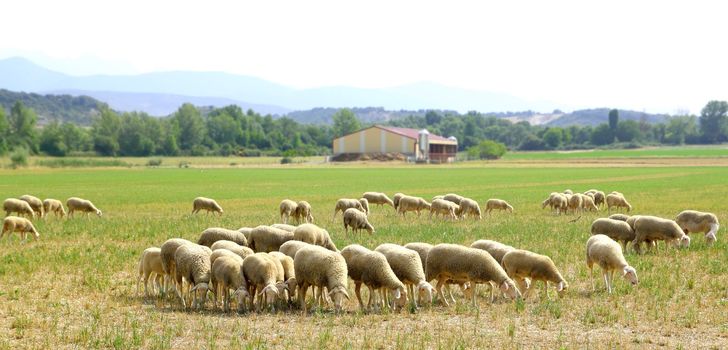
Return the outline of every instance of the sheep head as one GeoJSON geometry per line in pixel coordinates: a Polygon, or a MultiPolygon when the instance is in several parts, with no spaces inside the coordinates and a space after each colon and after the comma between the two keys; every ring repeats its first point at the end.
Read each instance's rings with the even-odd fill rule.
{"type": "Polygon", "coordinates": [[[278,295],[279,297],[279,290],[276,284],[269,284],[264,287],[258,294],[259,296],[263,296],[264,295],[268,301],[269,302],[274,301],[278,295]]]}
{"type": "Polygon", "coordinates": [[[683,236],[679,238],[675,241],[675,245],[678,247],[683,248],[688,248],[690,244],[691,240],[689,236],[687,235],[683,235],[683,236]]]}
{"type": "Polygon", "coordinates": [[[244,304],[244,300],[247,298],[250,298],[250,294],[248,290],[243,287],[239,287],[233,294],[233,295],[237,300],[240,305],[244,304]]]}
{"type": "Polygon", "coordinates": [[[638,279],[636,271],[633,267],[629,266],[625,266],[623,270],[623,277],[633,285],[633,286],[638,284],[638,279]]]}
{"type": "Polygon", "coordinates": [[[522,296],[520,292],[513,281],[514,280],[508,279],[506,279],[499,287],[502,293],[506,294],[507,295],[512,299],[520,299],[522,296]]]}
{"type": "Polygon", "coordinates": [[[402,287],[392,290],[392,294],[394,297],[394,304],[398,307],[404,307],[408,298],[407,297],[407,291],[406,289],[403,285],[402,287]]]}
{"type": "Polygon", "coordinates": [[[350,300],[350,298],[344,286],[337,286],[329,291],[328,295],[332,300],[334,302],[334,306],[336,311],[341,311],[343,305],[343,299],[350,300]]]}
{"type": "Polygon", "coordinates": [[[568,288],[568,284],[567,282],[562,280],[557,285],[557,290],[559,298],[563,297],[564,294],[568,288]]]}
{"type": "Polygon", "coordinates": [[[709,233],[705,235],[706,241],[708,245],[711,245],[717,241],[717,238],[715,234],[716,233],[710,232],[709,233]]]}
{"type": "Polygon", "coordinates": [[[418,285],[418,292],[420,300],[423,300],[428,303],[431,304],[433,299],[433,295],[436,293],[436,290],[429,282],[425,281],[421,281],[418,285]]]}

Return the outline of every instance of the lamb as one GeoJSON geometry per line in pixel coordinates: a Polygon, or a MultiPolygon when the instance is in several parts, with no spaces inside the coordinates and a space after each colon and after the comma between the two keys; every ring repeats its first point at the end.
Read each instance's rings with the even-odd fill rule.
{"type": "Polygon", "coordinates": [[[491,213],[493,209],[504,210],[505,210],[512,213],[513,212],[513,208],[510,204],[503,200],[499,199],[489,199],[486,203],[486,212],[490,214],[491,213]]]}
{"type": "Polygon", "coordinates": [[[258,295],[259,299],[257,309],[260,310],[264,305],[267,306],[273,302],[279,295],[279,290],[277,284],[279,270],[275,260],[266,253],[256,253],[245,258],[242,267],[243,275],[252,291],[251,296],[258,295]]]}
{"type": "Polygon", "coordinates": [[[56,199],[49,199],[51,198],[43,200],[43,207],[45,215],[47,215],[52,212],[56,216],[64,217],[67,214],[63,206],[62,202],[56,199]]]}
{"type": "Polygon", "coordinates": [[[446,200],[450,201],[456,204],[460,205],[460,202],[464,197],[457,194],[450,193],[443,196],[443,199],[446,200]]]}
{"type": "Polygon", "coordinates": [[[363,210],[364,208],[364,213],[368,215],[370,212],[369,203],[367,199],[365,198],[360,198],[359,201],[361,203],[363,210]]]}
{"type": "Polygon", "coordinates": [[[460,207],[452,202],[441,199],[436,199],[432,201],[430,208],[430,220],[434,213],[436,217],[441,213],[444,219],[445,215],[453,220],[457,220],[456,212],[460,207]]]}
{"type": "Polygon", "coordinates": [[[303,247],[311,245],[305,242],[295,240],[291,240],[284,243],[280,246],[279,251],[284,254],[292,258],[295,258],[296,253],[303,247]]]}
{"type": "Polygon", "coordinates": [[[433,286],[425,280],[424,270],[419,253],[415,251],[396,244],[381,244],[374,250],[383,254],[386,258],[392,270],[398,279],[408,287],[410,296],[415,307],[418,307],[417,302],[419,298],[420,303],[425,302],[428,304],[432,304],[433,294],[436,292],[433,286]],[[415,298],[415,285],[417,286],[418,298],[415,298]]]}
{"type": "Polygon", "coordinates": [[[281,201],[279,206],[280,218],[283,223],[287,223],[289,217],[296,215],[297,203],[289,199],[285,199],[281,201]]]}
{"type": "Polygon", "coordinates": [[[690,244],[690,239],[675,221],[652,216],[639,216],[634,222],[633,226],[635,234],[635,238],[632,242],[633,247],[637,253],[641,253],[640,243],[644,241],[652,241],[663,240],[667,242],[673,242],[676,246],[688,248],[690,244]]]}
{"type": "Polygon", "coordinates": [[[216,242],[222,240],[232,241],[242,246],[247,246],[248,244],[247,240],[244,234],[240,233],[239,231],[216,227],[212,227],[204,230],[201,234],[198,240],[197,244],[205,246],[210,247],[216,242]]]}
{"type": "Polygon", "coordinates": [[[635,236],[634,229],[625,221],[618,220],[607,218],[599,218],[594,220],[591,226],[591,234],[594,235],[600,234],[605,235],[618,242],[621,242],[625,251],[628,243],[634,240],[635,236]]]}
{"type": "Polygon", "coordinates": [[[379,192],[366,192],[361,196],[366,199],[369,203],[379,205],[379,206],[388,205],[394,207],[394,203],[392,199],[389,198],[386,194],[379,192]]]}
{"type": "Polygon", "coordinates": [[[618,214],[613,214],[608,217],[609,219],[623,221],[627,222],[627,221],[630,217],[630,216],[625,214],[617,213],[618,214]]]}
{"type": "Polygon", "coordinates": [[[183,244],[177,248],[175,255],[175,266],[176,264],[175,281],[177,294],[182,301],[183,307],[188,308],[185,299],[182,295],[182,287],[183,279],[187,281],[191,288],[188,293],[195,293],[191,306],[197,309],[204,305],[209,287],[211,270],[210,259],[211,252],[208,247],[194,244],[183,244]]]}
{"type": "MultiPolygon", "coordinates": [[[[433,247],[428,254],[425,271],[427,280],[438,279],[437,287],[438,295],[445,304],[449,305],[443,294],[442,289],[446,281],[451,280],[457,281],[462,280],[470,282],[473,288],[472,295],[472,304],[476,305],[476,294],[474,289],[476,284],[494,282],[501,291],[513,299],[519,298],[520,294],[514,282],[508,277],[503,269],[491,255],[485,251],[478,249],[452,244],[443,243],[433,247]]],[[[493,292],[491,288],[491,300],[493,300],[493,292]]]]}
{"type": "Polygon", "coordinates": [[[44,212],[43,203],[40,199],[34,196],[25,194],[27,195],[20,196],[19,199],[24,201],[28,203],[36,214],[36,216],[40,218],[44,216],[44,212]]]}
{"type": "Polygon", "coordinates": [[[165,275],[162,266],[161,249],[157,247],[151,247],[144,250],[139,261],[138,267],[137,286],[137,295],[140,291],[140,282],[143,280],[145,292],[145,296],[149,297],[148,282],[150,276],[155,275],[153,281],[158,291],[162,291],[162,287],[160,283],[161,278],[165,275]]]}
{"type": "Polygon", "coordinates": [[[480,249],[486,251],[500,264],[502,263],[503,256],[507,253],[511,251],[517,249],[513,247],[496,241],[490,240],[477,240],[470,245],[471,249],[472,248],[480,249]]]}
{"type": "Polygon", "coordinates": [[[38,241],[40,235],[30,220],[22,217],[8,216],[4,218],[2,231],[0,234],[0,238],[7,233],[9,237],[13,232],[19,232],[22,241],[26,241],[26,236],[28,232],[32,233],[34,240],[38,241]]]}
{"type": "Polygon", "coordinates": [[[266,252],[277,251],[282,244],[293,239],[294,234],[291,232],[264,225],[260,225],[252,230],[250,237],[249,247],[256,252],[266,252]]]}
{"type": "Polygon", "coordinates": [[[613,278],[615,270],[621,270],[624,278],[634,286],[638,283],[637,271],[627,263],[625,259],[620,245],[609,237],[601,234],[597,234],[590,237],[587,242],[586,247],[586,263],[589,268],[593,289],[595,289],[593,277],[593,264],[597,263],[601,268],[608,293],[611,294],[612,290],[613,278]]]}
{"type": "Polygon", "coordinates": [[[716,215],[712,213],[702,212],[691,210],[685,210],[678,214],[675,220],[676,222],[683,230],[687,235],[691,232],[701,232],[705,233],[706,242],[711,246],[717,239],[716,235],[720,226],[716,215]]]}
{"type": "Polygon", "coordinates": [[[399,200],[403,197],[406,196],[402,193],[395,193],[392,200],[393,200],[393,204],[395,211],[398,211],[399,200]]]}
{"type": "MultiPolygon", "coordinates": [[[[549,299],[548,288],[548,281],[557,284],[557,292],[560,298],[569,286],[554,264],[550,257],[523,250],[517,249],[507,253],[503,256],[502,265],[509,277],[519,280],[519,284],[523,285],[523,279],[527,277],[534,281],[543,281],[546,295],[549,299]]],[[[533,290],[533,282],[523,294],[524,298],[533,290]]]]}
{"type": "Polygon", "coordinates": [[[568,200],[568,209],[572,210],[572,213],[576,214],[578,212],[576,211],[581,211],[583,199],[580,195],[581,194],[577,193],[569,196],[567,196],[568,200]]]}
{"type": "Polygon", "coordinates": [[[348,228],[351,227],[353,233],[357,232],[363,229],[367,230],[371,234],[375,233],[375,229],[368,221],[367,215],[358,210],[353,208],[349,208],[344,212],[343,217],[343,222],[346,234],[348,235],[348,228]]]}
{"type": "Polygon", "coordinates": [[[291,232],[293,232],[296,228],[297,226],[292,225],[288,224],[284,224],[276,223],[269,226],[276,228],[291,232]]]}
{"type": "Polygon", "coordinates": [[[469,198],[461,198],[459,205],[459,209],[456,213],[460,218],[464,218],[466,214],[473,217],[477,216],[478,220],[482,219],[481,210],[477,202],[469,198]]]}
{"type": "Polygon", "coordinates": [[[632,207],[621,193],[617,193],[613,192],[606,196],[606,201],[608,208],[609,213],[612,207],[619,208],[624,207],[622,208],[627,208],[628,213],[632,208],[632,207]]]}
{"type": "Polygon", "coordinates": [[[68,218],[72,217],[74,212],[77,211],[84,213],[88,216],[89,213],[94,213],[101,218],[102,214],[102,211],[96,208],[92,202],[88,200],[83,199],[76,197],[71,197],[66,200],[66,205],[68,208],[68,218]]]}
{"type": "Polygon", "coordinates": [[[245,300],[250,299],[247,282],[243,274],[243,260],[225,256],[217,259],[212,263],[211,269],[210,284],[216,296],[221,295],[223,302],[223,311],[229,312],[230,299],[229,290],[234,290],[234,295],[238,301],[238,312],[244,311],[245,300]]]}
{"type": "Polygon", "coordinates": [[[294,270],[298,287],[298,296],[301,307],[305,314],[306,310],[305,298],[306,292],[309,286],[319,287],[319,295],[321,295],[324,287],[328,290],[328,295],[332,299],[337,312],[341,311],[343,299],[349,300],[349,296],[347,290],[347,265],[343,256],[339,253],[331,251],[319,246],[309,245],[298,250],[294,259],[294,270]]]}
{"type": "MultiPolygon", "coordinates": [[[[430,250],[434,246],[428,243],[418,242],[413,242],[411,243],[405,244],[405,248],[413,250],[418,253],[423,267],[424,269],[426,266],[426,260],[430,250]]],[[[459,284],[460,288],[464,295],[469,287],[469,283],[462,281],[454,281],[448,280],[445,286],[452,302],[455,302],[455,299],[449,286],[452,283],[459,284]]],[[[428,282],[432,280],[428,280],[428,282]]]]}
{"type": "Polygon", "coordinates": [[[255,254],[253,250],[245,246],[240,245],[234,241],[226,240],[218,240],[209,247],[213,252],[217,250],[224,249],[228,250],[234,253],[242,259],[243,259],[249,255],[255,254]]]}
{"type": "Polygon", "coordinates": [[[419,217],[422,210],[429,210],[432,205],[420,197],[404,196],[399,201],[398,209],[398,213],[405,217],[405,213],[408,211],[416,211],[419,217]]]}
{"type": "Polygon", "coordinates": [[[354,208],[364,213],[364,209],[361,203],[356,199],[351,199],[343,198],[338,200],[337,201],[335,207],[334,214],[332,219],[332,223],[335,219],[337,214],[340,210],[343,214],[348,208],[354,208]]]}
{"type": "Polygon", "coordinates": [[[314,218],[312,214],[312,209],[310,203],[306,201],[299,201],[297,204],[295,213],[294,214],[297,223],[305,222],[308,223],[314,223],[314,218]]]}
{"type": "Polygon", "coordinates": [[[393,294],[395,301],[393,308],[404,305],[407,299],[407,292],[405,286],[397,277],[390,266],[386,258],[382,253],[370,250],[360,245],[353,244],[344,248],[341,253],[346,262],[349,277],[355,282],[355,292],[361,309],[365,310],[360,291],[362,284],[366,285],[369,290],[369,298],[366,309],[371,309],[376,292],[381,290],[382,302],[386,299],[383,289],[389,289],[393,294]]]}
{"type": "Polygon", "coordinates": [[[8,216],[12,213],[16,213],[20,216],[22,215],[26,215],[30,218],[33,218],[35,215],[33,210],[31,206],[26,202],[18,199],[12,198],[6,198],[3,203],[3,210],[6,212],[6,216],[8,216]]]}
{"type": "MultiPolygon", "coordinates": [[[[165,285],[170,285],[176,274],[176,269],[175,254],[178,247],[189,244],[194,246],[194,243],[185,239],[179,238],[172,238],[164,242],[161,247],[161,252],[162,266],[165,276],[165,285]]],[[[167,290],[165,287],[165,293],[167,290]]]]}
{"type": "MultiPolygon", "coordinates": [[[[293,233],[293,239],[311,244],[318,245],[333,251],[339,251],[331,239],[328,231],[313,224],[301,224],[293,233]]],[[[346,220],[346,211],[344,217],[346,220]]]]}
{"type": "Polygon", "coordinates": [[[191,214],[195,214],[201,210],[205,210],[208,214],[211,212],[215,212],[222,216],[224,211],[220,205],[213,199],[208,198],[204,197],[196,197],[193,201],[193,209],[191,214]]]}
{"type": "Polygon", "coordinates": [[[277,259],[280,263],[283,269],[284,275],[283,280],[286,286],[286,290],[288,291],[288,302],[291,303],[293,298],[295,297],[295,293],[297,284],[295,276],[295,271],[293,258],[280,252],[275,251],[268,254],[277,259]]]}

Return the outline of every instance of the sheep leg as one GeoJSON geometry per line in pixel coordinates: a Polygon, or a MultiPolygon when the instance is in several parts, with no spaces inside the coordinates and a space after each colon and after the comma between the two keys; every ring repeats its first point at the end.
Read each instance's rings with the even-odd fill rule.
{"type": "Polygon", "coordinates": [[[185,299],[182,294],[182,289],[183,287],[182,282],[182,278],[180,277],[175,279],[175,289],[176,293],[181,300],[185,309],[187,308],[185,299]]]}
{"type": "Polygon", "coordinates": [[[544,280],[544,289],[547,300],[550,300],[550,297],[548,289],[548,281],[544,280]]]}
{"type": "Polygon", "coordinates": [[[147,297],[149,296],[148,289],[148,281],[150,274],[150,272],[148,271],[144,271],[143,281],[144,285],[144,292],[145,297],[147,297]]]}
{"type": "MultiPolygon", "coordinates": [[[[472,290],[471,294],[472,304],[474,308],[476,305],[476,288],[477,284],[473,283],[472,286],[472,290]]],[[[492,291],[491,289],[491,293],[492,295],[492,291]]]]}
{"type": "Polygon", "coordinates": [[[355,293],[358,300],[359,304],[361,310],[364,310],[364,305],[361,296],[361,282],[355,282],[355,293]]]}
{"type": "Polygon", "coordinates": [[[609,279],[608,274],[609,273],[605,270],[603,270],[603,278],[605,282],[606,288],[608,292],[608,294],[611,294],[611,288],[609,279]]]}
{"type": "MultiPolygon", "coordinates": [[[[438,281],[436,288],[437,290],[438,296],[440,299],[445,305],[445,306],[449,306],[449,304],[444,296],[443,291],[443,287],[445,284],[446,279],[439,278],[438,281]]],[[[451,298],[452,296],[450,292],[451,298]]]]}
{"type": "Polygon", "coordinates": [[[303,282],[298,286],[299,290],[299,296],[298,294],[299,302],[300,306],[304,313],[305,315],[306,311],[305,296],[308,288],[308,284],[305,282],[303,282]]]}
{"type": "Polygon", "coordinates": [[[367,305],[367,309],[370,310],[371,310],[372,304],[373,299],[375,298],[375,294],[376,292],[371,286],[367,285],[367,286],[369,293],[369,297],[367,305]]]}

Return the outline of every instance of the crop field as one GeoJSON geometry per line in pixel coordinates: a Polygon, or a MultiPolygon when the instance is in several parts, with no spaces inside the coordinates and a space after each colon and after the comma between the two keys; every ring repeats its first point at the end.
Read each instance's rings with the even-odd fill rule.
{"type": "Polygon", "coordinates": [[[724,227],[728,221],[728,168],[707,161],[701,166],[668,167],[510,166],[489,167],[487,162],[466,166],[389,167],[385,165],[216,168],[21,169],[0,171],[0,196],[4,198],[32,194],[42,199],[78,196],[92,200],[104,213],[101,218],[35,219],[41,240],[21,242],[17,234],[0,239],[0,349],[9,348],[293,348],[617,348],[727,348],[728,342],[728,238],[724,227]],[[478,307],[474,307],[455,289],[457,304],[446,307],[439,304],[396,312],[360,313],[351,282],[344,314],[317,308],[305,315],[299,310],[237,314],[213,309],[209,301],[203,311],[185,311],[178,299],[139,296],[136,291],[137,262],[146,247],[161,245],[167,238],[180,237],[195,241],[203,229],[212,226],[234,228],[278,222],[278,205],[283,198],[310,201],[317,224],[327,229],[339,248],[355,242],[373,249],[380,243],[449,242],[468,245],[476,239],[490,239],[551,256],[570,286],[563,298],[557,298],[553,287],[547,300],[540,283],[531,298],[519,303],[499,298],[491,304],[488,287],[478,286],[478,307]],[[625,257],[637,270],[641,282],[634,288],[617,275],[613,294],[606,293],[598,266],[593,273],[597,291],[592,290],[584,249],[592,220],[607,216],[606,211],[558,217],[539,205],[551,192],[569,189],[582,192],[590,188],[623,192],[634,208],[633,212],[672,218],[685,208],[714,212],[723,223],[716,244],[708,248],[701,234],[693,234],[690,248],[678,250],[660,243],[657,249],[638,256],[629,250],[625,257]],[[345,237],[340,214],[332,223],[333,202],[342,197],[359,198],[364,191],[400,192],[426,198],[454,191],[483,203],[489,198],[504,198],[516,208],[513,214],[497,212],[478,221],[470,219],[454,222],[428,219],[428,215],[397,217],[391,207],[372,207],[371,221],[377,233],[345,237]],[[190,215],[192,199],[198,196],[214,197],[225,209],[225,215],[190,215]]]}

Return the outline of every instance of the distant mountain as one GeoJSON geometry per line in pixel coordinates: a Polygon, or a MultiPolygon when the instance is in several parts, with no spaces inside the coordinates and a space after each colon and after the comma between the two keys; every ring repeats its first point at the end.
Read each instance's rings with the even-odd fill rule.
{"type": "MultiPolygon", "coordinates": [[[[552,126],[567,126],[572,125],[587,126],[596,126],[600,124],[609,122],[608,116],[610,108],[598,108],[594,109],[577,110],[563,115],[556,119],[550,121],[545,125],[552,126]]],[[[666,121],[668,116],[663,114],[648,114],[650,113],[619,109],[619,120],[627,120],[644,121],[648,123],[662,123],[666,121]]]]}
{"type": "Polygon", "coordinates": [[[13,105],[18,101],[22,101],[25,106],[33,109],[38,117],[38,125],[44,125],[53,121],[66,122],[72,122],[81,125],[90,125],[92,117],[99,114],[100,109],[104,103],[87,96],[82,96],[76,97],[68,95],[43,95],[32,93],[21,93],[0,89],[0,106],[6,110],[6,115],[9,113],[13,105]]]}

